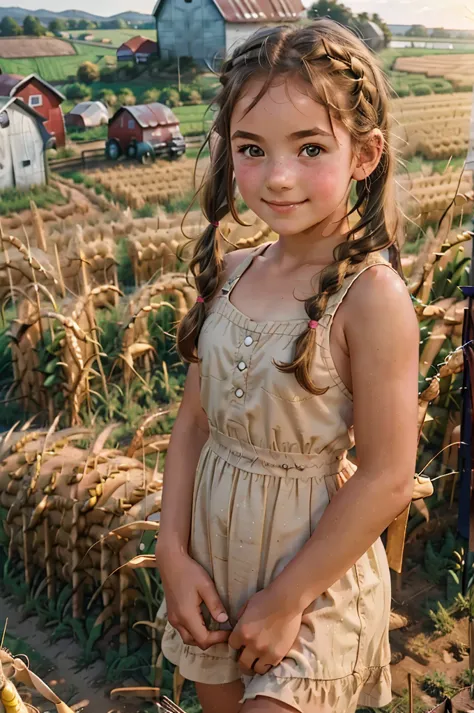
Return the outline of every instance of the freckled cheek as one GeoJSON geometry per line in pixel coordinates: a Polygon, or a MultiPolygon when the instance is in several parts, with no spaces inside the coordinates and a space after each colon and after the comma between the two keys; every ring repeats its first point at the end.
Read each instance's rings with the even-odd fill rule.
{"type": "Polygon", "coordinates": [[[237,186],[243,198],[246,202],[250,198],[258,198],[262,183],[263,178],[262,169],[255,165],[254,166],[239,164],[237,161],[234,166],[234,170],[237,186]]]}
{"type": "Polygon", "coordinates": [[[347,175],[342,175],[342,172],[336,167],[328,167],[315,171],[310,171],[306,174],[304,184],[306,188],[308,198],[313,198],[316,200],[326,200],[330,202],[337,200],[342,196],[347,188],[347,175]]]}

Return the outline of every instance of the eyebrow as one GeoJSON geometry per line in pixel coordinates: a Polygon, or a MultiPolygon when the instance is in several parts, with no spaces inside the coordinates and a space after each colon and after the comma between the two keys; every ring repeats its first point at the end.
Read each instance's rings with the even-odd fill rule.
{"type": "MultiPolygon", "coordinates": [[[[325,131],[317,127],[312,127],[314,128],[301,130],[294,132],[285,138],[292,140],[300,139],[318,135],[332,137],[332,134],[325,131]]],[[[238,138],[243,138],[258,141],[264,141],[263,137],[253,133],[240,130],[238,130],[232,135],[232,140],[238,138]]]]}

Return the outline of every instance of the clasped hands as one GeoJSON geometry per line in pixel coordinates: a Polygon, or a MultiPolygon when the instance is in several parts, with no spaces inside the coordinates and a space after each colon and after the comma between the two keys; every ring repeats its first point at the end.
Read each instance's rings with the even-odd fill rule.
{"type": "Polygon", "coordinates": [[[201,608],[203,601],[215,622],[224,623],[228,618],[213,581],[205,569],[187,554],[172,554],[168,549],[157,547],[157,562],[160,572],[167,605],[168,621],[178,632],[185,644],[198,647],[204,650],[215,644],[227,642],[230,647],[236,650],[236,658],[243,672],[249,674],[263,674],[280,663],[293,646],[301,626],[302,610],[291,603],[287,593],[277,590],[273,583],[251,596],[238,612],[237,622],[232,630],[209,630],[206,626],[201,608]]]}

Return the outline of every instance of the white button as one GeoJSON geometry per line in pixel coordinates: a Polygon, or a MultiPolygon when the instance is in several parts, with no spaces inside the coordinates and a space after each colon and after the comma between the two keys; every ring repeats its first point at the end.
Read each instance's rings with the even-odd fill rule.
{"type": "Polygon", "coordinates": [[[247,366],[245,362],[243,361],[241,361],[238,365],[238,369],[241,371],[245,370],[246,366],[247,366]]]}
{"type": "Polygon", "coordinates": [[[240,398],[244,395],[244,391],[240,388],[239,388],[235,391],[235,395],[239,398],[240,398]]]}
{"type": "Polygon", "coordinates": [[[250,346],[253,342],[253,338],[251,336],[247,336],[244,340],[244,344],[247,346],[250,346]]]}

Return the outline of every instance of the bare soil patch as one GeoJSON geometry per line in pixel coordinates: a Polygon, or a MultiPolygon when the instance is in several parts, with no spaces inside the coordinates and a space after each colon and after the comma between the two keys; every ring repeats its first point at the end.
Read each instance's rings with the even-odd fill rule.
{"type": "Polygon", "coordinates": [[[17,38],[10,38],[0,39],[0,57],[5,58],[13,58],[47,57],[73,55],[76,54],[74,49],[71,44],[62,40],[54,38],[28,38],[21,37],[17,38]]]}

